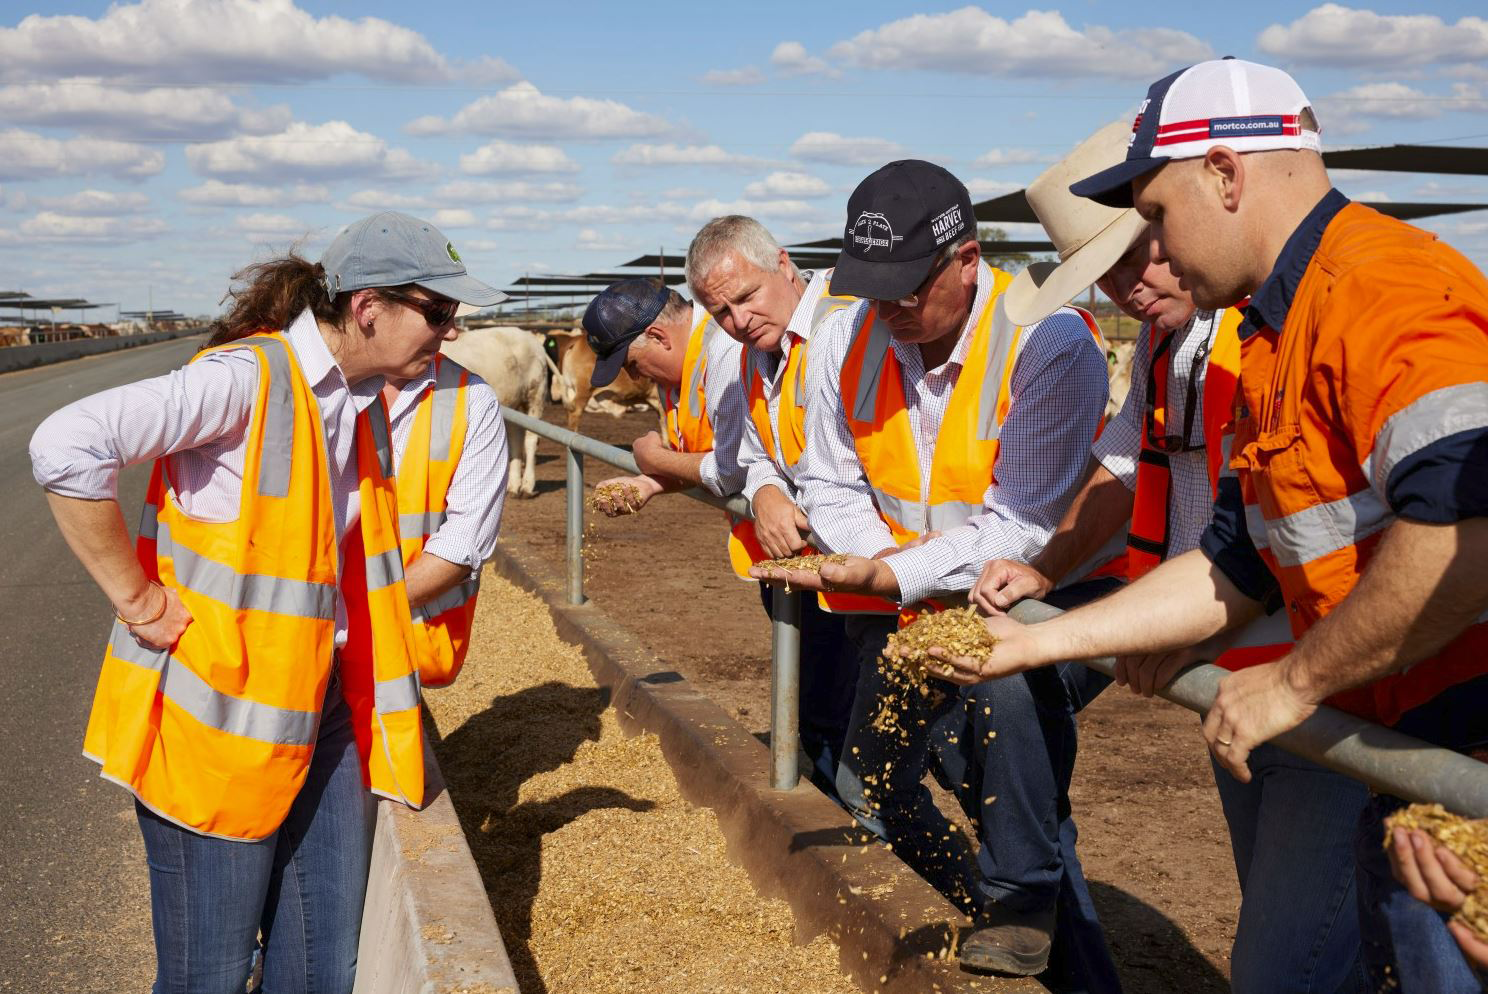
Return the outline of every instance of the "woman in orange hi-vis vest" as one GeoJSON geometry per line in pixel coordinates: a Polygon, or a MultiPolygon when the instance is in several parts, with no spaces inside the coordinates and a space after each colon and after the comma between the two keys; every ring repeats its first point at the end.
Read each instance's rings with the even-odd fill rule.
{"type": "Polygon", "coordinates": [[[489,305],[504,296],[468,275],[453,246],[432,226],[405,215],[384,212],[352,224],[315,265],[292,255],[244,269],[207,347],[182,370],[94,395],[54,413],[38,429],[30,445],[34,468],[66,540],[117,610],[83,747],[106,777],[132,791],[149,863],[159,991],[243,990],[262,936],[263,985],[272,990],[351,991],[368,865],[374,794],[417,806],[424,799],[419,685],[400,547],[388,420],[379,393],[384,375],[411,377],[423,372],[452,328],[458,302],[489,305]],[[114,482],[121,467],[152,461],[154,469],[135,547],[131,548],[114,482]]]}

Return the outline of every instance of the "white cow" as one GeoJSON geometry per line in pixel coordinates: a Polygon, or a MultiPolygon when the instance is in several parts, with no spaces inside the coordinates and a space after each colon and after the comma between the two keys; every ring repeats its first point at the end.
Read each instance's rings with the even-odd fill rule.
{"type": "MultiPolygon", "coordinates": [[[[548,360],[543,353],[542,337],[513,326],[496,327],[462,331],[456,340],[443,345],[441,351],[485,380],[495,392],[501,404],[539,419],[543,416],[546,399],[548,360]]],[[[535,459],[538,436],[508,422],[510,462],[507,489],[509,494],[520,497],[535,496],[535,459]]]]}
{"type": "Polygon", "coordinates": [[[1121,410],[1130,388],[1131,368],[1135,346],[1135,341],[1115,341],[1107,343],[1110,390],[1106,413],[1108,417],[1113,417],[1121,410]]]}

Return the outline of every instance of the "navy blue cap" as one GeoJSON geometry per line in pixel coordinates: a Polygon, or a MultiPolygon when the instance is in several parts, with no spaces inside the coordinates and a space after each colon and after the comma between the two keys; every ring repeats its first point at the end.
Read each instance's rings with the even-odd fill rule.
{"type": "Polygon", "coordinates": [[[865,178],[849,197],[843,242],[829,286],[830,293],[879,300],[896,300],[914,292],[927,277],[941,248],[975,229],[974,209],[965,185],[943,167],[923,160],[900,160],[887,164],[865,178]]]}
{"type": "Polygon", "coordinates": [[[667,304],[672,291],[657,280],[639,278],[613,283],[590,301],[582,318],[586,339],[598,358],[591,379],[591,386],[598,387],[609,385],[618,376],[624,365],[630,343],[655,321],[667,304]]]}

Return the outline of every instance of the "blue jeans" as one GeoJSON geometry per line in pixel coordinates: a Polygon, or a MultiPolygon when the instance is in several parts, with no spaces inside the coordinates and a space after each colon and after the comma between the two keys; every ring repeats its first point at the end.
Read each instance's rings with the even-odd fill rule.
{"type": "MultiPolygon", "coordinates": [[[[1372,990],[1389,990],[1405,994],[1475,994],[1485,988],[1484,979],[1471,970],[1445,925],[1446,917],[1410,897],[1392,875],[1384,848],[1384,817],[1408,803],[1388,795],[1371,795],[1360,818],[1355,842],[1357,890],[1365,966],[1372,990]]],[[[1425,704],[1405,714],[1394,727],[1398,731],[1442,747],[1464,752],[1480,749],[1488,739],[1488,677],[1481,677],[1448,689],[1425,704]]]]}
{"type": "MultiPolygon", "coordinates": [[[[801,597],[800,624],[799,717],[800,744],[812,765],[810,780],[827,795],[838,802],[835,777],[847,731],[858,675],[857,650],[844,633],[844,617],[821,610],[814,594],[804,593],[801,597]]],[[[760,583],[761,600],[767,614],[773,619],[772,590],[781,589],[760,583]]]]}
{"type": "Polygon", "coordinates": [[[1257,747],[1250,755],[1251,782],[1243,785],[1215,762],[1214,775],[1229,830],[1242,898],[1231,962],[1231,988],[1234,994],[1341,994],[1374,990],[1366,985],[1361,958],[1353,837],[1369,794],[1364,784],[1268,744],[1257,747]]]}
{"type": "Polygon", "coordinates": [[[334,680],[324,703],[320,731],[307,777],[283,825],[268,838],[250,843],[203,836],[168,821],[135,802],[147,854],[157,966],[153,994],[243,994],[261,932],[263,944],[263,988],[276,994],[349,994],[353,985],[376,802],[363,785],[349,711],[334,680]]]}

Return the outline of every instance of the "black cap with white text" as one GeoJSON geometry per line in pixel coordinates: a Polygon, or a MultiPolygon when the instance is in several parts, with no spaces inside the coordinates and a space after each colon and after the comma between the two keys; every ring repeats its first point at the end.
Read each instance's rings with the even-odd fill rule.
{"type": "Polygon", "coordinates": [[[914,293],[926,278],[940,249],[976,228],[971,199],[965,186],[943,167],[921,160],[899,160],[885,165],[862,181],[849,198],[843,243],[830,284],[830,293],[879,300],[896,300],[914,293]]]}

